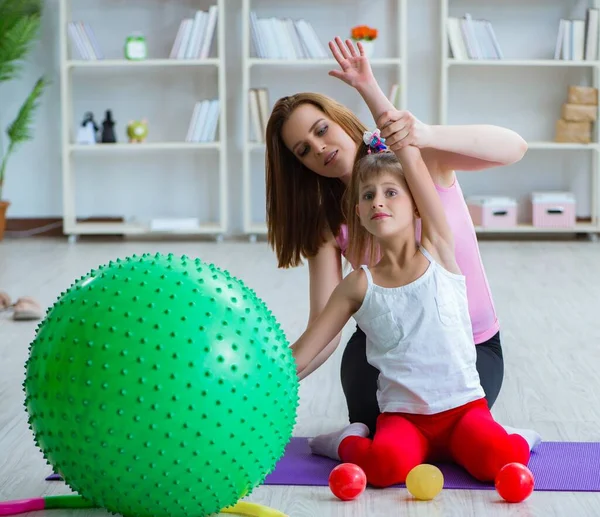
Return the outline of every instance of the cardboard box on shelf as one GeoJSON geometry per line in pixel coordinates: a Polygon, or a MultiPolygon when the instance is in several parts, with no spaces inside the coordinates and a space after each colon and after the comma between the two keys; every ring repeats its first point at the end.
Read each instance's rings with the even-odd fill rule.
{"type": "Polygon", "coordinates": [[[579,122],[595,122],[597,119],[598,107],[594,105],[573,104],[565,103],[562,107],[561,118],[566,121],[579,122]]]}
{"type": "Polygon", "coordinates": [[[592,137],[592,122],[575,122],[558,119],[556,125],[555,142],[562,143],[579,143],[586,144],[591,143],[592,137]]]}
{"type": "Polygon", "coordinates": [[[568,93],[568,103],[572,104],[593,105],[598,105],[598,89],[593,87],[574,86],[569,86],[568,93]]]}

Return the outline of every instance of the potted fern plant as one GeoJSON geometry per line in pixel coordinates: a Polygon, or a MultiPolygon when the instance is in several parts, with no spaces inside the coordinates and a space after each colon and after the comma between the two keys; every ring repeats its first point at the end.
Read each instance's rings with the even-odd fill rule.
{"type": "MultiPolygon", "coordinates": [[[[22,67],[22,62],[31,50],[39,32],[41,20],[42,0],[0,0],[0,84],[17,78],[22,67]]],[[[0,127],[0,240],[2,240],[6,223],[6,211],[10,203],[3,199],[3,187],[9,158],[15,151],[20,144],[32,139],[32,133],[31,126],[38,102],[47,84],[46,78],[40,77],[22,104],[15,118],[6,129],[0,127]]]]}

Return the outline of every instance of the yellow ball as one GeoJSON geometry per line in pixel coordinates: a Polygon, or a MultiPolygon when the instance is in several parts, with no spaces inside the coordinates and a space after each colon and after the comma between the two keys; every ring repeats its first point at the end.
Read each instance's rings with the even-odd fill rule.
{"type": "Polygon", "coordinates": [[[409,492],[416,498],[420,500],[431,500],[437,496],[442,490],[444,482],[444,478],[442,472],[435,466],[428,464],[421,464],[412,469],[407,476],[406,481],[406,486],[409,492]]]}

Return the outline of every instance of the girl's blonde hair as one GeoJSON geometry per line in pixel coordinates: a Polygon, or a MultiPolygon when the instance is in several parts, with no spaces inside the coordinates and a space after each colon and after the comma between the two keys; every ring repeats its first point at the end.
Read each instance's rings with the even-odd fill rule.
{"type": "Polygon", "coordinates": [[[398,177],[405,183],[402,167],[394,153],[390,151],[368,153],[370,147],[360,144],[355,160],[350,184],[347,190],[344,202],[345,214],[348,227],[348,247],[346,253],[346,257],[351,264],[365,264],[369,266],[375,265],[379,260],[379,247],[372,235],[362,225],[356,211],[356,206],[359,202],[360,192],[360,185],[385,173],[390,173],[398,177]]]}
{"type": "Polygon", "coordinates": [[[314,256],[329,234],[337,235],[344,220],[342,204],[346,186],[340,179],[321,176],[306,167],[285,145],[282,138],[282,128],[296,108],[305,104],[310,104],[322,111],[327,118],[336,123],[361,147],[363,133],[366,129],[354,113],[344,106],[327,96],[315,93],[300,93],[281,98],[275,103],[266,128],[266,209],[268,233],[268,241],[276,253],[279,267],[284,268],[294,267],[302,264],[302,258],[314,256]]]}

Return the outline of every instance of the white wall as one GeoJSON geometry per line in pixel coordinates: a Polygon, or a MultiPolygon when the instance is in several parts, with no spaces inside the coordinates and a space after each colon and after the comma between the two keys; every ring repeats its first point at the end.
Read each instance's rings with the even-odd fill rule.
{"type": "MultiPolygon", "coordinates": [[[[210,178],[216,162],[212,154],[129,155],[77,159],[77,215],[199,216],[208,217],[215,212],[215,197],[209,194],[217,185],[210,178]]],[[[12,202],[9,217],[58,216],[62,213],[58,31],[58,0],[46,0],[41,40],[25,68],[22,79],[0,87],[0,126],[5,129],[38,76],[45,72],[54,82],[44,97],[36,121],[34,142],[26,144],[10,161],[4,196],[12,202]]],[[[531,69],[498,67],[494,68],[457,68],[450,71],[449,123],[492,123],[512,127],[529,140],[553,140],[554,125],[569,84],[589,84],[592,75],[583,68],[549,68],[531,69]]],[[[124,141],[124,126],[129,118],[150,117],[150,140],[183,139],[195,97],[216,94],[216,73],[203,69],[101,72],[94,70],[74,72],[76,124],[90,108],[101,122],[106,108],[112,108],[118,123],[119,138],[124,141]]],[[[583,17],[586,3],[573,0],[451,0],[451,15],[471,14],[492,20],[506,57],[552,57],[559,17],[583,17]]],[[[84,18],[93,25],[106,54],[119,56],[125,36],[132,30],[143,30],[149,38],[151,53],[167,55],[181,17],[211,4],[209,0],[76,0],[75,18],[84,18]]],[[[588,152],[531,150],[519,165],[482,173],[462,173],[460,177],[465,193],[514,195],[523,200],[534,189],[574,189],[578,196],[578,215],[588,215],[589,156],[588,152]]],[[[409,62],[408,103],[416,116],[429,123],[437,123],[439,63],[439,0],[409,0],[408,19],[409,62]]],[[[395,12],[394,1],[308,0],[293,6],[292,1],[256,0],[252,3],[259,16],[305,17],[312,22],[323,41],[337,34],[345,36],[351,26],[364,22],[379,27],[383,32],[379,50],[393,44],[394,36],[385,33],[395,12]]],[[[240,0],[228,0],[226,13],[229,32],[226,51],[228,82],[229,171],[230,231],[237,234],[241,226],[241,116],[240,0]]],[[[368,115],[358,96],[347,86],[328,76],[326,67],[285,72],[258,68],[252,72],[252,86],[268,86],[272,102],[279,96],[302,90],[315,90],[334,95],[368,121],[368,115]]],[[[262,159],[255,156],[254,219],[263,217],[264,195],[262,159]]],[[[385,91],[396,77],[391,69],[376,69],[385,91]]]]}

